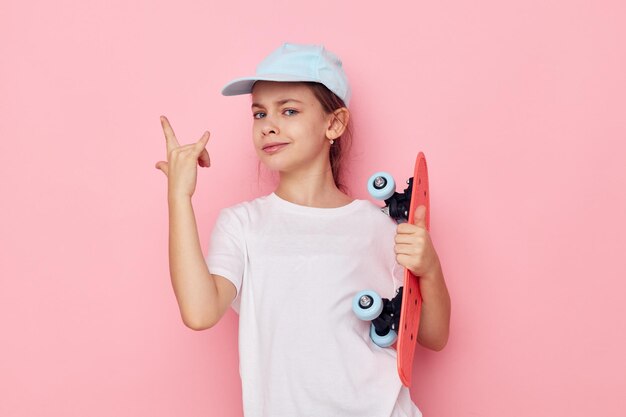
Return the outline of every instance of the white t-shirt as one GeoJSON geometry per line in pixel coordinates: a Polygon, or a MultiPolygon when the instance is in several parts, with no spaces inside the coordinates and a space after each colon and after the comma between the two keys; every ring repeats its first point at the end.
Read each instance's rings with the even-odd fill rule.
{"type": "Polygon", "coordinates": [[[403,270],[396,262],[393,248],[396,223],[369,200],[357,200],[338,208],[313,208],[292,203],[272,194],[220,210],[213,230],[206,260],[210,272],[230,279],[238,290],[232,306],[239,315],[239,352],[244,414],[248,417],[298,417],[302,416],[329,417],[418,417],[422,414],[412,401],[408,389],[402,385],[397,372],[396,351],[392,348],[380,348],[369,339],[370,322],[359,320],[352,311],[352,298],[362,289],[374,289],[384,298],[392,298],[402,282],[403,270]]]}

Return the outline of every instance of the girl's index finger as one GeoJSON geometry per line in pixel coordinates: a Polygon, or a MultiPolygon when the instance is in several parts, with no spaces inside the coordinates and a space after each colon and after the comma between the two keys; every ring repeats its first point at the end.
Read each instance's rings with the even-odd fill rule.
{"type": "Polygon", "coordinates": [[[166,145],[168,154],[172,149],[180,146],[176,138],[173,130],[168,120],[165,116],[161,116],[160,118],[166,141],[166,145]]]}

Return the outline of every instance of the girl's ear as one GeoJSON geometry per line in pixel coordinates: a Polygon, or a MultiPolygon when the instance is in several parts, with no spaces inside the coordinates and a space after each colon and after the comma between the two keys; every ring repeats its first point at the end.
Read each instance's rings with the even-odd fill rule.
{"type": "Polygon", "coordinates": [[[342,107],[337,109],[331,114],[329,126],[326,132],[327,138],[333,140],[339,138],[345,131],[347,127],[350,115],[349,111],[346,107],[342,107]]]}

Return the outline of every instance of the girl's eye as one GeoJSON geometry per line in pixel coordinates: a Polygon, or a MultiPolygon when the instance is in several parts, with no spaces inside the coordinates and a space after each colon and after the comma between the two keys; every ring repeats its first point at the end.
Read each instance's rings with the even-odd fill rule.
{"type": "Polygon", "coordinates": [[[257,112],[253,114],[253,116],[255,119],[259,119],[265,116],[265,113],[261,112],[257,112]]]}
{"type": "Polygon", "coordinates": [[[287,109],[282,113],[288,114],[286,115],[290,116],[294,115],[298,113],[298,111],[294,109],[287,109]]]}

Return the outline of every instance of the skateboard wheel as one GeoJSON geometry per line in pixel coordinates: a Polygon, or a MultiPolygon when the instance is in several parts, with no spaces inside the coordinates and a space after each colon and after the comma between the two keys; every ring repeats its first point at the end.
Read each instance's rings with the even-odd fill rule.
{"type": "Polygon", "coordinates": [[[361,320],[370,321],[376,318],[381,314],[383,307],[382,299],[374,290],[365,290],[356,294],[353,300],[352,308],[357,317],[361,320]]]}
{"type": "Polygon", "coordinates": [[[397,337],[397,332],[394,330],[390,330],[385,336],[381,336],[376,333],[374,325],[372,323],[370,330],[370,336],[373,342],[379,347],[386,348],[392,345],[396,341],[397,337]]]}
{"type": "Polygon", "coordinates": [[[374,174],[369,178],[368,183],[368,191],[371,196],[375,199],[380,200],[385,200],[392,196],[395,192],[396,188],[395,182],[391,174],[382,171],[374,174]]]}

